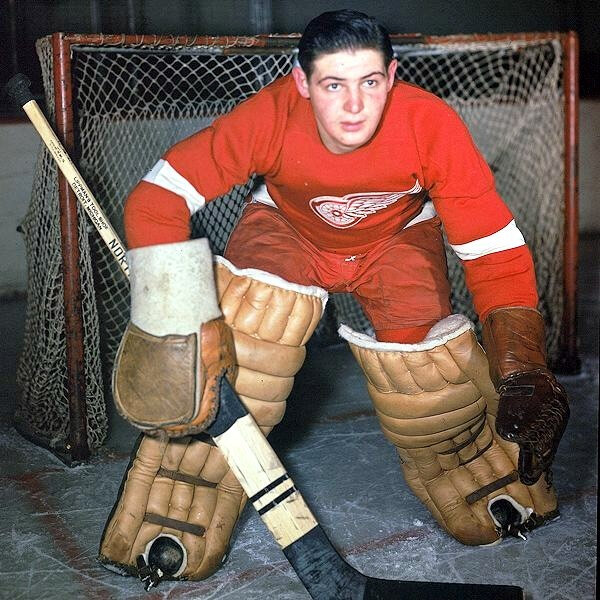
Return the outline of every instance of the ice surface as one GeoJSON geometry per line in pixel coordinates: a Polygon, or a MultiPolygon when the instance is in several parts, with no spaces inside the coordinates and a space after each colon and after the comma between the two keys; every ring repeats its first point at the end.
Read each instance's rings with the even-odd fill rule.
{"type": "MultiPolygon", "coordinates": [[[[530,600],[591,600],[595,598],[598,394],[597,297],[593,284],[581,291],[586,310],[582,317],[582,374],[560,378],[571,399],[572,415],[554,466],[554,478],[560,501],[561,519],[529,534],[527,541],[511,539],[489,548],[464,547],[444,533],[404,483],[393,447],[383,437],[366,392],[364,379],[345,345],[311,350],[297,381],[284,422],[274,431],[270,440],[329,537],[349,563],[368,575],[385,578],[507,584],[524,586],[530,600]]],[[[1,479],[0,599],[67,599],[71,598],[150,599],[305,600],[309,597],[261,521],[250,507],[245,510],[233,537],[231,554],[223,568],[206,581],[163,583],[146,595],[139,581],[107,571],[96,562],[100,537],[129,458],[121,449],[133,446],[134,437],[129,429],[115,427],[108,445],[91,463],[73,469],[65,466],[52,455],[22,439],[5,421],[0,427],[1,479]]]]}

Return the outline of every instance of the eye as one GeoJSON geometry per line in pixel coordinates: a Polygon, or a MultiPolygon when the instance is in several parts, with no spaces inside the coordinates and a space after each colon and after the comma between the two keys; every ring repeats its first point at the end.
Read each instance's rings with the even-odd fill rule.
{"type": "Polygon", "coordinates": [[[327,89],[331,91],[336,91],[340,88],[340,84],[335,82],[333,82],[327,85],[327,89]]]}
{"type": "Polygon", "coordinates": [[[367,87],[371,88],[376,86],[378,83],[378,81],[374,79],[369,79],[364,81],[364,86],[367,87]]]}

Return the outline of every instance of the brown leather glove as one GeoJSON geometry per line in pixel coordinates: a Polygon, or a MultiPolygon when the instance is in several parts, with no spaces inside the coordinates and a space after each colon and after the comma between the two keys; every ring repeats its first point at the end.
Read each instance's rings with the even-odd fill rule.
{"type": "Polygon", "coordinates": [[[500,396],[496,425],[497,432],[502,438],[518,444],[520,448],[518,467],[520,479],[525,485],[533,485],[545,472],[550,482],[550,468],[568,421],[570,412],[566,393],[546,366],[545,339],[543,317],[537,310],[529,308],[511,307],[493,310],[484,322],[482,333],[484,346],[488,356],[491,378],[500,396]]]}
{"type": "Polygon", "coordinates": [[[116,407],[119,413],[132,424],[148,433],[164,430],[170,438],[202,432],[213,422],[219,405],[219,379],[227,374],[232,377],[234,373],[234,360],[233,339],[231,331],[222,318],[217,318],[201,325],[197,334],[154,336],[130,323],[127,328],[117,354],[116,365],[113,375],[113,393],[116,407]]]}
{"type": "Polygon", "coordinates": [[[113,374],[113,393],[116,407],[121,415],[137,427],[148,433],[164,430],[171,438],[200,432],[211,424],[217,412],[219,381],[225,374],[234,375],[235,354],[231,330],[224,322],[217,299],[213,267],[213,257],[206,238],[190,241],[137,248],[128,252],[131,280],[131,322],[127,328],[117,354],[113,374]]]}

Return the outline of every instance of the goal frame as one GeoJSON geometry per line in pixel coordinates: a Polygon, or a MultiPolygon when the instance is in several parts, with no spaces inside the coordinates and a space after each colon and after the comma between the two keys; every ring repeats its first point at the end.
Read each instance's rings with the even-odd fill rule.
{"type": "MultiPolygon", "coordinates": [[[[441,44],[482,41],[551,40],[560,39],[563,53],[564,127],[564,205],[563,299],[564,305],[559,341],[559,362],[556,366],[561,373],[576,373],[579,368],[577,345],[576,306],[577,290],[578,200],[577,172],[578,168],[578,75],[579,45],[577,33],[571,31],[563,33],[527,33],[430,36],[415,34],[391,35],[392,44],[428,43],[441,44]]],[[[77,199],[63,175],[58,172],[58,185],[63,278],[67,373],[67,390],[70,421],[69,426],[70,442],[67,447],[74,462],[85,461],[90,455],[87,438],[84,345],[81,280],[79,271],[80,253],[78,242],[78,222],[77,199]]],[[[71,67],[72,50],[74,46],[119,46],[125,44],[162,46],[218,46],[223,48],[223,53],[240,53],[241,49],[250,49],[254,52],[276,53],[278,48],[287,51],[297,44],[300,35],[218,36],[127,35],[79,34],[59,32],[51,36],[55,103],[55,131],[70,155],[76,160],[74,131],[73,86],[71,67]]]]}

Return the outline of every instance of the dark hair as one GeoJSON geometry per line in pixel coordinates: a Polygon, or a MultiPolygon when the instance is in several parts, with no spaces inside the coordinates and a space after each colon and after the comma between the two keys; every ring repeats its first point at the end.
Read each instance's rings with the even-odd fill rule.
{"type": "Polygon", "coordinates": [[[373,18],[363,13],[352,10],[345,9],[336,11],[331,11],[323,13],[309,22],[299,42],[298,49],[298,61],[308,78],[311,74],[313,63],[319,55],[347,50],[372,49],[382,51],[386,68],[393,58],[393,51],[387,30],[373,18]]]}

